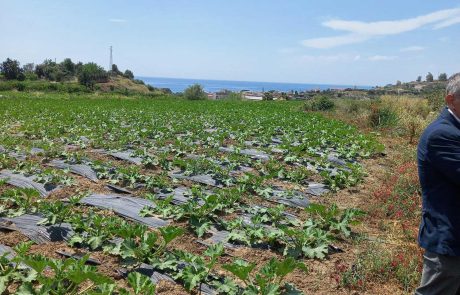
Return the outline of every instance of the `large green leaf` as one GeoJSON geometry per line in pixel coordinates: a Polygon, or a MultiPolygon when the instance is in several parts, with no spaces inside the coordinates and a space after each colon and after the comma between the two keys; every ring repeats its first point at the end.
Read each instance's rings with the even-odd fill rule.
{"type": "Polygon", "coordinates": [[[252,270],[255,268],[256,264],[254,263],[250,263],[250,264],[242,260],[238,259],[231,264],[226,264],[221,267],[229,271],[240,279],[244,281],[247,281],[252,270]]]}
{"type": "Polygon", "coordinates": [[[165,244],[169,244],[170,242],[184,233],[184,229],[178,227],[172,226],[168,226],[166,227],[162,227],[159,229],[162,236],[165,242],[165,244]]]}

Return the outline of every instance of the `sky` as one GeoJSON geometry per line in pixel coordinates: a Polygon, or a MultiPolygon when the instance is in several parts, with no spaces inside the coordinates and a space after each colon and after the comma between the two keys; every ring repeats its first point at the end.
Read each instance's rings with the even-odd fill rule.
{"type": "Polygon", "coordinates": [[[109,46],[113,46],[113,60],[121,70],[130,69],[137,76],[279,82],[308,83],[375,86],[400,81],[411,81],[430,72],[435,76],[444,72],[449,75],[460,71],[460,2],[450,0],[423,1],[417,0],[350,0],[346,1],[332,0],[313,1],[307,0],[130,0],[66,0],[30,0],[12,1],[0,0],[0,26],[2,30],[0,42],[0,61],[10,57],[25,63],[41,63],[46,57],[60,61],[67,57],[75,61],[89,62],[93,61],[108,69],[109,63],[109,46]]]}

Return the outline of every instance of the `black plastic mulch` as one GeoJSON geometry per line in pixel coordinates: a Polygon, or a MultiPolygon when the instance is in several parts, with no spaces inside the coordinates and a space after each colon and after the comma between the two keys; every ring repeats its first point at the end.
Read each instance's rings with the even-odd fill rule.
{"type": "Polygon", "coordinates": [[[143,217],[139,216],[140,211],[145,207],[155,207],[155,204],[151,201],[148,200],[130,196],[113,194],[109,195],[96,194],[92,194],[92,195],[85,197],[80,200],[80,203],[100,208],[112,210],[117,214],[121,216],[146,225],[151,227],[156,228],[168,225],[170,222],[154,217],[143,217]]]}
{"type": "Polygon", "coordinates": [[[169,173],[170,177],[178,179],[183,179],[188,180],[210,186],[222,188],[223,186],[219,181],[215,179],[210,175],[186,175],[179,173],[169,173]]]}
{"type": "MultiPolygon", "coordinates": [[[[170,192],[165,192],[159,191],[156,195],[157,198],[162,200],[167,198],[172,197],[171,203],[177,205],[181,205],[186,203],[190,201],[192,196],[191,195],[191,189],[183,186],[181,186],[176,188],[170,192]]],[[[204,201],[200,200],[197,201],[200,205],[204,204],[204,201]]],[[[212,194],[212,192],[210,191],[205,191],[206,194],[212,194]]]]}
{"type": "Polygon", "coordinates": [[[107,184],[106,187],[107,188],[111,190],[116,193],[121,194],[133,194],[133,192],[125,188],[115,185],[111,184],[107,184]]]}
{"type": "Polygon", "coordinates": [[[14,171],[4,170],[0,172],[0,179],[4,179],[9,184],[21,188],[29,188],[37,190],[41,197],[46,197],[52,192],[58,188],[52,185],[45,185],[34,181],[34,176],[26,176],[12,172],[14,171]]]}
{"type": "Polygon", "coordinates": [[[97,174],[96,173],[89,165],[81,164],[69,164],[64,161],[60,160],[53,160],[48,164],[51,166],[60,169],[64,169],[68,170],[73,173],[87,178],[88,179],[94,182],[98,182],[97,174]]]}
{"type": "Polygon", "coordinates": [[[288,196],[287,196],[285,191],[278,189],[275,188],[272,193],[270,200],[277,203],[286,205],[291,207],[304,208],[308,207],[309,203],[310,203],[307,195],[301,192],[296,191],[291,193],[293,194],[288,196]]]}
{"type": "Polygon", "coordinates": [[[125,150],[127,151],[108,152],[105,152],[109,155],[115,158],[122,160],[138,165],[142,165],[142,158],[133,156],[134,152],[135,151],[129,150],[125,150]]]}
{"type": "Polygon", "coordinates": [[[316,196],[320,196],[326,193],[330,192],[330,191],[325,184],[311,182],[306,189],[306,193],[316,196]]]}
{"type": "Polygon", "coordinates": [[[10,260],[14,258],[16,254],[13,249],[5,245],[0,244],[0,257],[6,254],[5,259],[6,257],[9,261],[10,260]]]}
{"type": "MultiPolygon", "coordinates": [[[[6,255],[5,258],[9,261],[11,261],[16,255],[16,253],[12,248],[5,245],[0,244],[0,257],[4,256],[2,255],[6,255]]],[[[19,266],[24,269],[29,269],[30,267],[22,263],[20,263],[19,266]]],[[[16,263],[10,262],[10,266],[11,265],[14,267],[16,267],[16,263]]]]}
{"type": "MultiPolygon", "coordinates": [[[[263,161],[267,161],[270,160],[270,155],[262,151],[254,149],[243,149],[239,150],[239,153],[245,155],[252,157],[251,158],[263,161]]],[[[238,151],[237,150],[231,147],[219,147],[219,151],[224,152],[231,153],[235,153],[238,151]]]]}
{"type": "Polygon", "coordinates": [[[73,232],[70,224],[64,223],[57,225],[46,226],[37,224],[45,218],[38,214],[26,214],[18,217],[6,218],[7,217],[0,218],[0,229],[15,231],[19,231],[30,239],[38,244],[43,244],[43,243],[64,241],[69,239],[73,234],[73,232]]]}

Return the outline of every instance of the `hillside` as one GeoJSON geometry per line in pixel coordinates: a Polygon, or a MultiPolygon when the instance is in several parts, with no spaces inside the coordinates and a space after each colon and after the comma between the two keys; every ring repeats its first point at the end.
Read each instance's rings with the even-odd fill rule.
{"type": "Polygon", "coordinates": [[[111,76],[108,82],[104,83],[96,83],[96,89],[103,92],[122,91],[126,91],[139,93],[146,94],[151,92],[147,86],[138,82],[140,80],[134,80],[126,78],[122,76],[111,76]]]}

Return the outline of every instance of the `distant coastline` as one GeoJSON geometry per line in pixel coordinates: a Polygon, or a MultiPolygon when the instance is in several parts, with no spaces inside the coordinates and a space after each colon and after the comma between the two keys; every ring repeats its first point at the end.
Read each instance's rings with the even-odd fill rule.
{"type": "Polygon", "coordinates": [[[191,85],[196,84],[201,84],[206,92],[214,93],[224,89],[236,92],[239,92],[245,90],[258,92],[265,91],[275,90],[280,92],[301,91],[353,88],[367,90],[374,87],[369,86],[347,85],[323,84],[282,83],[276,82],[262,82],[240,81],[213,80],[197,79],[170,78],[154,77],[139,77],[141,76],[135,78],[142,80],[147,84],[157,88],[169,88],[173,92],[182,92],[191,85]]]}

